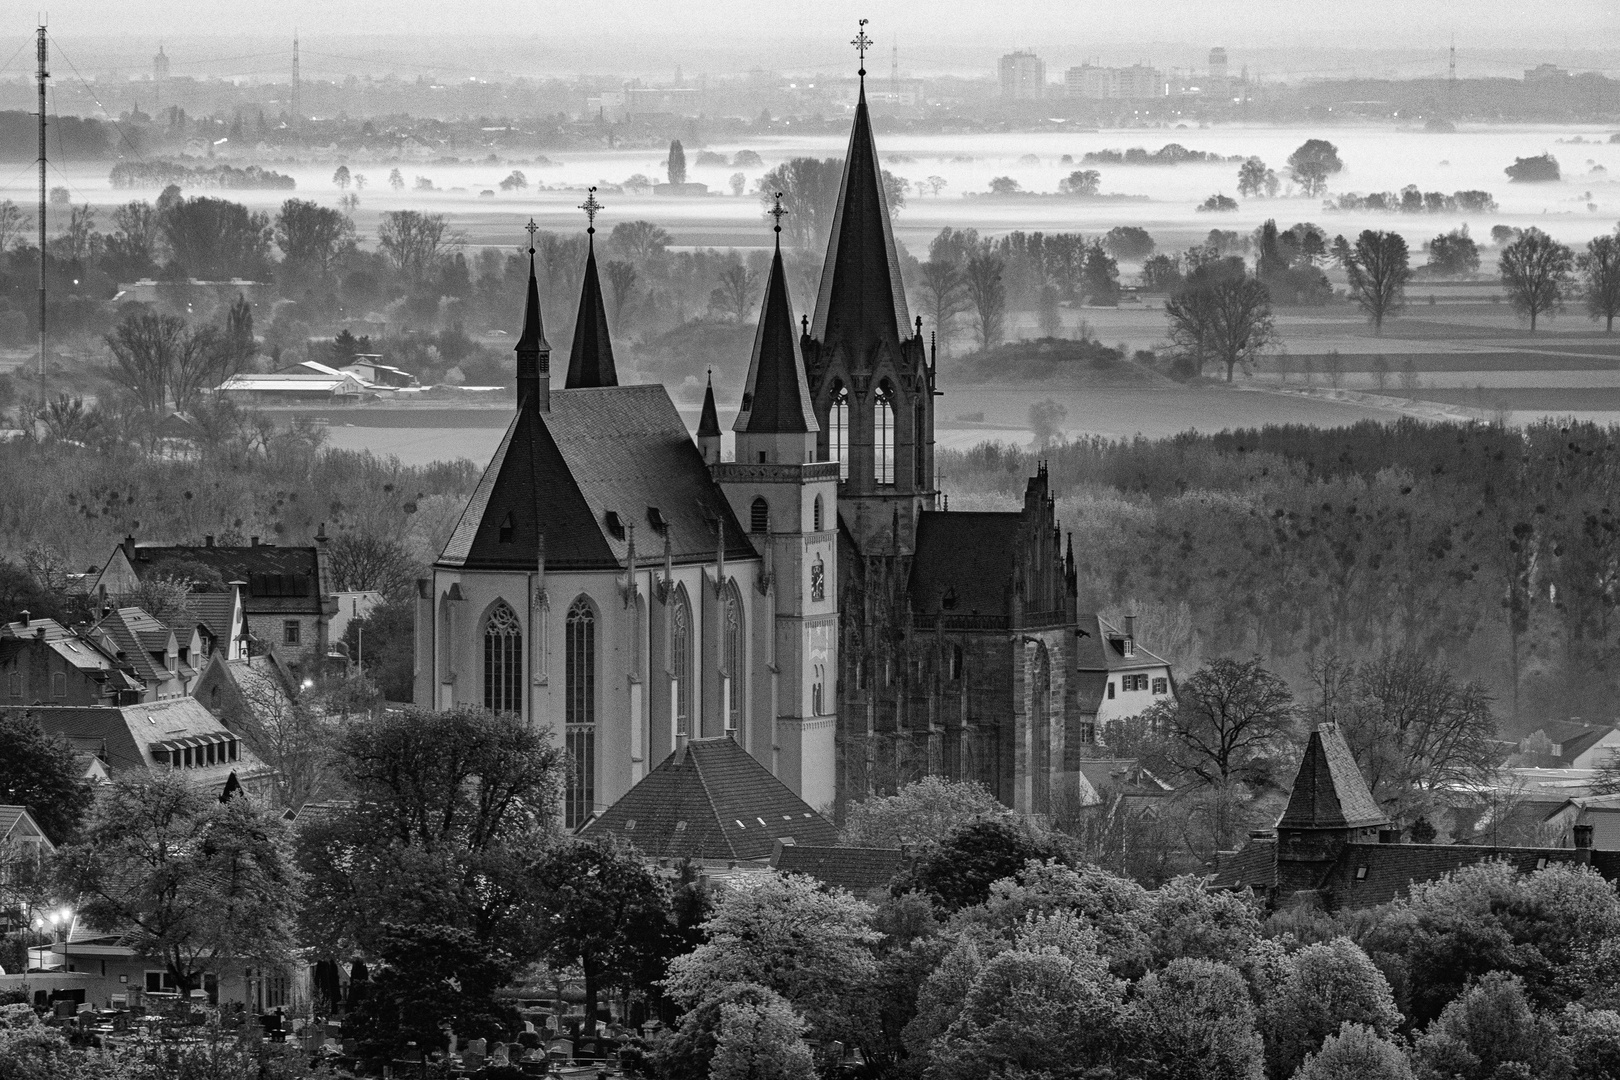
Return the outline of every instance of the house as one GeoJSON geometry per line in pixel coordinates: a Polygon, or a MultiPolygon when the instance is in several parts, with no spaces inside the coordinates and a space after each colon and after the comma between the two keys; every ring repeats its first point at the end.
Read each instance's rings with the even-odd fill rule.
{"type": "Polygon", "coordinates": [[[312,403],[352,404],[360,401],[367,392],[365,384],[353,375],[338,371],[328,374],[300,367],[264,374],[245,374],[233,376],[221,384],[216,390],[238,403],[266,406],[312,403]]]}
{"type": "Polygon", "coordinates": [[[116,658],[116,651],[107,651],[92,634],[64,627],[53,619],[33,618],[25,611],[19,621],[0,625],[0,705],[19,706],[38,704],[75,705],[129,704],[140,700],[146,693],[145,683],[136,676],[131,665],[116,658]]]}
{"type": "Polygon", "coordinates": [[[578,830],[582,839],[613,837],[638,850],[645,859],[692,860],[701,864],[754,863],[766,867],[780,845],[830,847],[836,843],[836,828],[747,752],[736,739],[724,736],[687,740],[603,813],[578,830]]]}
{"type": "MultiPolygon", "coordinates": [[[[18,806],[0,805],[0,845],[19,846],[30,850],[40,856],[53,854],[56,848],[25,807],[18,806]]],[[[4,872],[4,866],[0,864],[0,872],[4,872]]]]}
{"type": "Polygon", "coordinates": [[[417,377],[409,372],[397,367],[383,364],[381,355],[367,354],[357,354],[351,363],[344,365],[339,371],[353,376],[368,384],[390,388],[413,387],[419,385],[417,377]]]}
{"type": "Polygon", "coordinates": [[[133,705],[78,707],[54,706],[32,707],[26,711],[46,733],[64,737],[75,751],[90,755],[112,779],[140,770],[175,769],[206,790],[222,794],[231,783],[251,792],[266,789],[272,780],[272,770],[200,702],[190,696],[133,705]]]}
{"type": "Polygon", "coordinates": [[[1406,896],[1414,884],[1430,881],[1467,866],[1496,861],[1504,862],[1525,873],[1556,863],[1589,864],[1610,881],[1620,877],[1620,852],[1594,851],[1591,824],[1572,825],[1572,847],[1401,843],[1399,830],[1373,798],[1347,744],[1335,725],[1323,724],[1311,733],[1286,808],[1272,831],[1254,834],[1241,850],[1218,853],[1207,883],[1209,888],[1251,892],[1273,908],[1304,902],[1332,911],[1370,907],[1406,896]]]}
{"type": "Polygon", "coordinates": [[[326,537],[323,525],[312,546],[288,546],[262,542],[256,535],[245,545],[215,545],[213,536],[205,536],[203,545],[138,544],[132,535],[115,548],[91,585],[92,592],[117,598],[133,595],[148,575],[168,573],[176,564],[195,563],[213,570],[240,595],[241,613],[226,612],[224,602],[204,598],[212,594],[192,594],[211,652],[227,642],[227,660],[234,659],[228,642],[241,640],[243,632],[253,640],[251,651],[258,653],[274,644],[290,667],[313,670],[330,645],[329,623],[337,608],[328,581],[325,551],[326,537]]]}
{"type": "Polygon", "coordinates": [[[130,606],[111,610],[91,628],[89,634],[104,652],[111,654],[142,684],[141,702],[183,696],[191,691],[206,657],[199,628],[188,623],[179,634],[141,608],[130,606]]]}
{"type": "Polygon", "coordinates": [[[1591,826],[1592,847],[1598,851],[1620,851],[1620,792],[1572,798],[1552,808],[1542,819],[1544,830],[1551,838],[1550,842],[1560,847],[1573,847],[1576,826],[1591,826]]]}
{"type": "Polygon", "coordinates": [[[1176,689],[1169,662],[1145,648],[1137,638],[1136,616],[1126,615],[1122,630],[1097,614],[1083,618],[1078,629],[1076,675],[1083,711],[1090,713],[1092,730],[1099,736],[1104,736],[1108,724],[1138,715],[1157,702],[1169,699],[1176,689]]]}
{"type": "Polygon", "coordinates": [[[1615,755],[1620,751],[1620,729],[1613,725],[1589,725],[1574,721],[1548,721],[1519,742],[1519,753],[1524,759],[1520,763],[1527,766],[1580,769],[1600,769],[1611,764],[1620,764],[1615,755]]]}
{"type": "MultiPolygon", "coordinates": [[[[51,946],[51,951],[60,958],[58,970],[84,976],[73,983],[75,989],[58,995],[99,1008],[130,1007],[177,999],[177,986],[162,964],[139,955],[126,933],[93,927],[81,916],[74,916],[65,939],[51,946]]],[[[203,975],[201,997],[211,1006],[241,1004],[256,1014],[282,1007],[291,1012],[308,997],[307,979],[302,978],[301,964],[281,969],[264,969],[238,958],[224,957],[203,975]]]]}
{"type": "Polygon", "coordinates": [[[333,643],[341,641],[345,636],[350,621],[368,618],[375,608],[384,603],[383,593],[376,590],[335,591],[331,596],[335,603],[328,630],[329,640],[333,643]]]}

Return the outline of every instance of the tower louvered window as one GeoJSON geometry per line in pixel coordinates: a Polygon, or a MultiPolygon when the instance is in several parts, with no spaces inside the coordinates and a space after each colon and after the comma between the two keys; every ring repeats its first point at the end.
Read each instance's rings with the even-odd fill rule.
{"type": "Polygon", "coordinates": [[[484,633],[484,706],[494,712],[522,713],[522,666],[523,642],[521,626],[514,611],[504,602],[500,602],[490,614],[484,633]]]}
{"type": "Polygon", "coordinates": [[[829,459],[839,462],[839,480],[847,480],[849,475],[849,397],[847,389],[841,386],[835,391],[829,415],[829,459]]]}

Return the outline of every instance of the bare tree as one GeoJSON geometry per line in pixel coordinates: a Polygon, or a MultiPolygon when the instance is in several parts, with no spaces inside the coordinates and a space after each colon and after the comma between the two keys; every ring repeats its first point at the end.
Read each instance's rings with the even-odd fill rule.
{"type": "Polygon", "coordinates": [[[1607,333],[1612,333],[1614,320],[1620,313],[1620,238],[1613,234],[1604,234],[1589,241],[1586,252],[1579,257],[1579,267],[1584,279],[1583,293],[1588,312],[1593,320],[1604,319],[1607,333]]]}
{"type": "Polygon", "coordinates": [[[1372,320],[1376,333],[1381,333],[1384,320],[1395,314],[1404,306],[1406,285],[1411,276],[1408,247],[1403,237],[1393,232],[1363,230],[1344,260],[1352,294],[1365,314],[1372,320]]]}
{"type": "Polygon", "coordinates": [[[718,275],[719,285],[711,292],[710,304],[712,308],[740,321],[746,321],[753,312],[758,282],[758,274],[752,271],[740,261],[732,261],[718,275]]]}
{"type": "Polygon", "coordinates": [[[242,700],[231,711],[230,719],[256,754],[274,769],[277,806],[294,809],[323,794],[334,775],[335,730],[315,699],[291,695],[267,660],[256,659],[237,678],[242,700]]]}
{"type": "Polygon", "coordinates": [[[397,542],[365,533],[345,532],[333,537],[328,543],[328,563],[334,587],[339,591],[379,591],[389,600],[407,597],[412,591],[417,570],[406,550],[397,542]]]}
{"type": "Polygon", "coordinates": [[[285,266],[313,271],[323,279],[330,274],[334,261],[342,250],[354,241],[354,224],[341,211],[321,206],[310,200],[289,199],[284,202],[275,220],[274,233],[276,243],[285,256],[285,266]]]}
{"type": "Polygon", "coordinates": [[[396,270],[412,281],[420,281],[437,268],[453,238],[447,235],[448,222],[444,214],[426,214],[412,210],[385,212],[378,233],[380,251],[396,270]]]}
{"type": "Polygon", "coordinates": [[[672,241],[671,235],[662,227],[644,219],[616,224],[609,237],[609,243],[616,250],[635,263],[644,263],[664,253],[672,241]]]}
{"type": "Polygon", "coordinates": [[[31,224],[31,220],[26,217],[14,202],[8,199],[0,203],[0,254],[10,250],[22,237],[31,224]]]}
{"type": "Polygon", "coordinates": [[[1172,342],[1200,374],[1206,361],[1217,360],[1225,366],[1227,382],[1232,380],[1236,365],[1254,360],[1277,341],[1269,291],[1263,283],[1245,273],[1240,264],[1210,263],[1196,269],[1164,304],[1172,342]]]}
{"type": "Polygon", "coordinates": [[[1208,783],[1222,785],[1249,775],[1286,742],[1295,720],[1294,697],[1283,680],[1265,668],[1259,657],[1244,661],[1225,658],[1211,660],[1177,687],[1175,699],[1158,703],[1143,714],[1150,729],[1169,735],[1176,747],[1174,754],[1180,766],[1208,783]]]}
{"type": "Polygon", "coordinates": [[[802,157],[790,159],[764,175],[758,182],[758,191],[762,204],[768,208],[774,205],[775,194],[781,192],[788,213],[781,221],[787,242],[801,249],[818,251],[825,248],[829,236],[844,162],[840,159],[821,159],[802,157]]]}
{"type": "Polygon", "coordinates": [[[113,363],[107,370],[109,377],[130,392],[139,406],[149,413],[160,411],[166,404],[174,353],[187,332],[185,320],[172,316],[141,313],[128,316],[105,339],[112,354],[113,363]]]}
{"type": "Polygon", "coordinates": [[[975,328],[981,349],[987,349],[1001,340],[1005,323],[1006,291],[1003,279],[1004,263],[987,240],[967,260],[964,275],[966,295],[973,311],[975,328]]]}
{"type": "Polygon", "coordinates": [[[1499,259],[1499,272],[1514,309],[1529,319],[1531,332],[1535,332],[1540,315],[1553,315],[1562,309],[1574,262],[1573,251],[1535,227],[1525,231],[1504,248],[1499,259]]]}
{"type": "Polygon", "coordinates": [[[619,321],[634,289],[638,276],[635,266],[628,262],[617,260],[606,261],[604,268],[612,297],[613,313],[615,322],[619,321]]]}

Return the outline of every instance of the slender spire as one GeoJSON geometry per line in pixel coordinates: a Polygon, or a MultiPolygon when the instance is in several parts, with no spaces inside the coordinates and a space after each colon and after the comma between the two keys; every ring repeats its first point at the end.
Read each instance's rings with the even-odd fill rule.
{"type": "Polygon", "coordinates": [[[535,265],[534,235],[538,227],[532,219],[525,227],[529,233],[528,251],[530,263],[522,334],[514,349],[517,359],[518,397],[520,408],[530,403],[541,411],[549,411],[549,370],[550,346],[545,336],[538,293],[535,265]]]}
{"type": "Polygon", "coordinates": [[[775,219],[776,241],[741,408],[732,430],[754,434],[795,434],[818,431],[799,346],[780,246],[781,217],[788,212],[782,206],[780,192],[770,213],[775,219]]]}
{"type": "Polygon", "coordinates": [[[586,202],[579,207],[588,215],[588,252],[566,382],[567,389],[618,386],[616,368],[594,250],[594,217],[604,207],[596,199],[596,187],[591,187],[586,202]]]}
{"type": "Polygon", "coordinates": [[[719,438],[721,435],[712,383],[712,369],[710,369],[706,390],[699,423],[696,434],[699,439],[708,438],[719,438]]]}
{"type": "MultiPolygon", "coordinates": [[[[810,336],[825,343],[841,329],[876,325],[880,320],[893,327],[893,344],[912,335],[911,326],[864,87],[863,78],[858,99],[810,336]]],[[[863,29],[854,41],[862,56],[861,72],[864,77],[864,53],[870,42],[863,29]]]]}

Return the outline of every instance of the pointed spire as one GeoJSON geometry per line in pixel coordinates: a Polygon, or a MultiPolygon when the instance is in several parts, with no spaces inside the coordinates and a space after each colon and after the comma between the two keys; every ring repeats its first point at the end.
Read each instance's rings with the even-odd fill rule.
{"type": "MultiPolygon", "coordinates": [[[[882,335],[895,334],[893,345],[912,334],[882,176],[862,80],[810,336],[825,343],[847,325],[851,337],[863,325],[887,324],[882,335]]],[[[864,76],[864,48],[871,43],[864,33],[864,23],[855,43],[862,51],[862,72],[864,76]]]]}
{"type": "Polygon", "coordinates": [[[532,218],[526,227],[529,233],[529,245],[528,249],[530,264],[523,327],[520,338],[514,349],[517,359],[518,398],[520,407],[529,402],[542,411],[549,411],[549,366],[550,346],[545,336],[539,300],[535,267],[534,233],[538,228],[532,218]]]}
{"type": "Polygon", "coordinates": [[[744,393],[733,431],[754,434],[797,434],[818,431],[797,338],[780,245],[780,218],[785,213],[778,193],[775,207],[770,212],[776,219],[776,241],[744,393]]]}
{"type": "Polygon", "coordinates": [[[1388,816],[1375,801],[1346,742],[1335,724],[1322,724],[1311,733],[1285,810],[1278,823],[1278,829],[1355,829],[1388,823],[1388,816]]]}
{"type": "Polygon", "coordinates": [[[710,438],[718,438],[722,435],[719,426],[712,382],[712,368],[710,371],[699,423],[696,434],[699,439],[710,438]]]}
{"type": "Polygon", "coordinates": [[[596,187],[591,187],[586,202],[580,206],[588,215],[588,251],[565,388],[605,387],[619,385],[594,250],[594,218],[603,207],[595,198],[596,187]]]}

